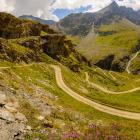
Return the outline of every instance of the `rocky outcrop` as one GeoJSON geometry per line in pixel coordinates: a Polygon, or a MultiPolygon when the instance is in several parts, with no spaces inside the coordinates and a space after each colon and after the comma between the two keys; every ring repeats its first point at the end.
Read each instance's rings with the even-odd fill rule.
{"type": "Polygon", "coordinates": [[[0,139],[3,140],[10,140],[23,139],[24,135],[29,131],[29,126],[27,124],[27,119],[24,114],[20,113],[18,109],[19,109],[19,104],[16,98],[13,97],[15,96],[10,97],[6,95],[6,92],[2,91],[0,91],[0,139]]]}
{"type": "Polygon", "coordinates": [[[121,72],[125,71],[127,64],[130,58],[128,57],[130,56],[124,56],[124,57],[115,61],[114,62],[112,65],[111,70],[119,72],[121,72]]]}
{"type": "Polygon", "coordinates": [[[26,40],[23,44],[25,45],[29,45],[30,46],[31,44],[34,45],[34,49],[26,48],[26,47],[10,41],[6,40],[1,38],[0,41],[0,60],[4,60],[12,62],[17,62],[17,63],[21,62],[25,62],[28,63],[34,61],[40,61],[40,57],[41,51],[38,46],[36,49],[36,45],[38,45],[33,43],[35,43],[33,39],[26,40]]]}
{"type": "Polygon", "coordinates": [[[112,64],[114,60],[114,55],[110,55],[105,58],[106,59],[101,60],[95,64],[97,66],[103,69],[105,69],[110,70],[112,66],[112,64]]]}
{"type": "Polygon", "coordinates": [[[47,25],[42,25],[42,31],[43,31],[50,34],[57,34],[57,32],[52,29],[47,25]]]}
{"type": "Polygon", "coordinates": [[[74,49],[74,45],[71,41],[66,39],[66,36],[65,36],[61,34],[50,34],[43,36],[31,37],[18,39],[12,40],[0,39],[0,60],[4,60],[17,63],[22,62],[29,63],[34,61],[35,62],[39,62],[44,61],[46,62],[42,56],[44,54],[48,55],[54,59],[55,59],[67,66],[74,71],[79,71],[81,68],[82,64],[86,64],[87,65],[89,64],[86,58],[81,55],[74,49]]]}
{"type": "Polygon", "coordinates": [[[86,64],[87,65],[89,64],[87,59],[83,56],[78,53],[74,48],[75,45],[69,40],[66,39],[66,36],[65,36],[61,34],[49,34],[47,35],[42,37],[42,39],[43,45],[42,43],[43,52],[55,59],[67,66],[72,70],[76,72],[80,71],[80,70],[82,66],[82,64],[86,64]]]}
{"type": "Polygon", "coordinates": [[[34,22],[26,20],[21,20],[9,14],[5,13],[2,13],[1,11],[0,16],[0,37],[7,38],[7,39],[16,38],[25,37],[32,36],[36,36],[40,35],[42,27],[41,24],[34,22]]]}
{"type": "Polygon", "coordinates": [[[43,48],[44,52],[51,56],[52,57],[56,59],[58,59],[60,55],[66,57],[68,57],[70,53],[70,49],[71,49],[68,45],[67,47],[67,43],[65,41],[66,39],[64,35],[54,34],[51,34],[47,35],[43,37],[42,36],[43,43],[44,41],[43,46],[43,48]]]}
{"type": "Polygon", "coordinates": [[[140,40],[138,40],[138,42],[136,46],[136,47],[133,48],[131,52],[134,53],[138,52],[139,50],[140,52],[140,40]]]}
{"type": "Polygon", "coordinates": [[[12,62],[18,62],[16,63],[23,62],[28,63],[33,61],[38,62],[44,61],[46,62],[47,57],[44,57],[44,54],[48,55],[54,59],[55,59],[62,63],[70,68],[75,71],[79,71],[81,69],[81,65],[84,64],[88,64],[88,61],[82,56],[74,49],[75,45],[62,34],[53,30],[47,25],[43,25],[39,23],[31,21],[25,20],[21,20],[9,14],[5,13],[0,13],[0,23],[1,21],[0,30],[0,42],[0,60],[4,60],[12,62]]]}
{"type": "Polygon", "coordinates": [[[2,37],[8,39],[12,39],[24,37],[35,36],[40,36],[42,30],[43,31],[47,33],[52,34],[57,33],[47,25],[41,24],[41,23],[29,20],[19,19],[11,15],[11,14],[0,12],[0,37],[2,37]]]}
{"type": "Polygon", "coordinates": [[[127,64],[130,58],[128,57],[130,56],[125,56],[122,58],[116,60],[115,57],[115,55],[110,55],[108,56],[103,59],[98,61],[95,65],[103,69],[115,71],[121,72],[125,71],[126,67],[127,64]]]}

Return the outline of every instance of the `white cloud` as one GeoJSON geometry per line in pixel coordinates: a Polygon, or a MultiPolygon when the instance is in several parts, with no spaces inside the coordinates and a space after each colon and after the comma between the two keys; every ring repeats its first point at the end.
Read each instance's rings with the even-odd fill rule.
{"type": "Polygon", "coordinates": [[[0,0],[0,11],[3,12],[10,12],[14,10],[14,8],[11,3],[8,4],[6,0],[0,0]]]}
{"type": "Polygon", "coordinates": [[[13,11],[14,14],[18,16],[25,14],[30,15],[37,16],[41,18],[48,19],[58,20],[57,16],[53,15],[51,8],[52,0],[13,0],[14,2],[14,7],[15,9],[13,11]]]}
{"type": "MultiPolygon", "coordinates": [[[[55,0],[57,1],[53,4],[52,8],[55,9],[59,9],[57,8],[62,9],[60,8],[65,9],[69,9],[80,8],[81,6],[85,6],[85,7],[89,5],[93,6],[91,7],[92,8],[87,11],[89,12],[94,12],[99,10],[103,8],[112,2],[114,0],[55,0]]],[[[140,0],[116,0],[116,1],[119,5],[124,6],[131,7],[136,10],[140,9],[140,0]]]]}
{"type": "Polygon", "coordinates": [[[88,6],[89,5],[90,5],[96,8],[97,9],[102,8],[100,7],[105,7],[107,5],[112,1],[110,0],[101,0],[103,1],[97,0],[55,0],[57,1],[53,4],[52,8],[55,9],[59,8],[59,9],[63,8],[61,9],[70,9],[79,8],[83,6],[84,7],[88,6]]]}
{"type": "Polygon", "coordinates": [[[121,2],[118,2],[118,4],[123,6],[124,5],[128,7],[131,7],[136,10],[140,9],[140,0],[123,0],[123,2],[119,1],[121,2]]]}
{"type": "Polygon", "coordinates": [[[38,11],[37,9],[37,17],[40,17],[38,18],[42,17],[43,13],[43,11],[39,9],[38,11]]]}
{"type": "MultiPolygon", "coordinates": [[[[0,11],[4,11],[9,12],[17,16],[23,15],[24,14],[36,16],[41,18],[48,19],[58,20],[58,17],[52,13],[56,9],[74,9],[79,8],[83,6],[84,7],[91,5],[92,8],[88,11],[94,12],[99,10],[103,8],[109,4],[113,0],[0,0],[0,11]]],[[[132,7],[137,10],[138,9],[140,9],[140,0],[115,0],[117,1],[119,5],[124,5],[128,7],[132,7]]]]}
{"type": "Polygon", "coordinates": [[[52,19],[57,21],[59,20],[57,16],[53,14],[52,7],[51,9],[52,2],[55,0],[0,0],[0,11],[8,12],[13,14],[17,16],[23,15],[28,14],[26,15],[31,15],[46,19],[52,19]]]}

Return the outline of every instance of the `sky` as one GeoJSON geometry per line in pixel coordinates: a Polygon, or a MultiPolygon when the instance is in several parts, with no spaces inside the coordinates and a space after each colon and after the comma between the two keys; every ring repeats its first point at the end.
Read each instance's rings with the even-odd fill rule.
{"type": "MultiPolygon", "coordinates": [[[[12,14],[18,17],[18,16],[25,15],[32,15],[41,18],[45,19],[49,19],[57,21],[68,15],[72,13],[76,13],[83,12],[83,13],[88,12],[95,12],[105,7],[111,3],[113,1],[111,0],[0,0],[0,11],[3,12],[7,12],[12,14]]],[[[136,10],[140,9],[140,0],[115,0],[119,5],[134,8],[132,9],[136,10]]]]}

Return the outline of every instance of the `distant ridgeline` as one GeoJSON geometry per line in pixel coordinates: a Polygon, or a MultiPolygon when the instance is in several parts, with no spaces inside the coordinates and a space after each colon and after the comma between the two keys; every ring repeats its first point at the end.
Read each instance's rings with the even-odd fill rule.
{"type": "Polygon", "coordinates": [[[51,25],[55,23],[55,21],[51,20],[46,20],[36,17],[35,17],[31,15],[23,15],[18,18],[23,19],[24,19],[36,21],[42,24],[44,24],[51,25]]]}

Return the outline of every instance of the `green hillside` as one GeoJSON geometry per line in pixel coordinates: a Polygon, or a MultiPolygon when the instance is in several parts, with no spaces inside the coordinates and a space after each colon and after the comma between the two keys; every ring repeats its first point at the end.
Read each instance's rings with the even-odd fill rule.
{"type": "Polygon", "coordinates": [[[134,74],[139,74],[140,72],[140,54],[138,54],[138,55],[132,62],[130,68],[132,72],[133,70],[134,74]]]}
{"type": "MultiPolygon", "coordinates": [[[[18,19],[10,14],[0,13],[0,21],[4,24],[0,28],[1,33],[0,37],[0,135],[2,140],[15,140],[19,139],[32,140],[91,140],[97,139],[95,140],[139,140],[140,136],[140,82],[140,75],[135,75],[131,72],[139,71],[139,54],[133,56],[139,49],[139,27],[126,20],[122,20],[114,23],[93,28],[86,38],[80,37],[67,36],[55,31],[46,25],[31,21],[18,19]],[[132,59],[133,60],[128,68],[127,72],[118,73],[118,72],[100,69],[97,65],[104,64],[111,67],[115,66],[115,63],[124,66],[132,59]],[[18,26],[24,25],[24,27],[19,30],[18,26]],[[103,62],[97,63],[103,59],[103,62]],[[6,24],[7,18],[9,22],[6,24]],[[25,25],[24,23],[29,23],[25,25]]],[[[126,67],[120,67],[120,71],[126,67]]]]}
{"type": "Polygon", "coordinates": [[[140,30],[139,26],[137,26],[125,19],[124,20],[120,20],[119,22],[112,23],[108,25],[103,25],[96,29],[95,27],[95,33],[88,33],[90,34],[86,36],[88,37],[83,38],[77,49],[80,53],[84,54],[87,58],[92,60],[94,64],[98,63],[101,60],[105,60],[108,56],[113,55],[113,59],[111,62],[112,67],[115,67],[116,64],[120,65],[120,69],[124,69],[126,65],[129,58],[135,49],[136,47],[138,50],[140,35],[140,30]]]}

